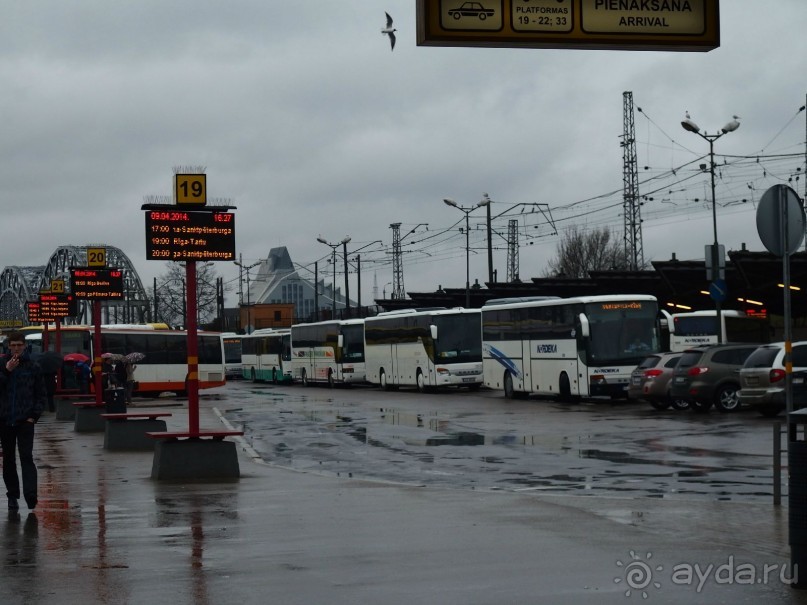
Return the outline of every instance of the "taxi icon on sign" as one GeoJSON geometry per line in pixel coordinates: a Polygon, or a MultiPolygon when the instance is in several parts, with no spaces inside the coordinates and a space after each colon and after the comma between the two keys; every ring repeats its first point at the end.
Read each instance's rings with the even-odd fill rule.
{"type": "Polygon", "coordinates": [[[475,16],[482,20],[492,16],[495,14],[495,10],[484,7],[480,2],[465,2],[458,8],[449,10],[447,14],[457,20],[464,16],[474,17],[475,16]]]}

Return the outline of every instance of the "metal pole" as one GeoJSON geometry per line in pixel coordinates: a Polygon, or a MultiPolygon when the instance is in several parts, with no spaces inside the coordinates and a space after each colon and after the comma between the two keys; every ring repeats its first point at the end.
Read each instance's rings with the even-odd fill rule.
{"type": "Polygon", "coordinates": [[[315,277],[314,300],[315,305],[314,313],[315,311],[315,321],[318,321],[320,319],[319,300],[319,290],[318,267],[318,261],[315,261],[315,267],[314,271],[315,277]]]}
{"type": "Polygon", "coordinates": [[[343,244],[344,276],[345,290],[345,303],[346,317],[350,318],[349,284],[348,277],[349,270],[348,272],[347,246],[347,241],[344,239],[343,244]]]}
{"type": "Polygon", "coordinates": [[[782,248],[783,274],[783,284],[784,288],[783,300],[785,351],[784,357],[785,373],[785,395],[786,409],[788,416],[793,410],[792,375],[792,336],[790,282],[790,252],[787,239],[788,233],[788,217],[787,190],[783,187],[779,187],[780,229],[780,240],[782,248]]]}
{"type": "Polygon", "coordinates": [[[465,307],[470,309],[470,294],[469,271],[469,218],[470,210],[463,210],[465,214],[466,222],[466,298],[465,307]]]}
{"type": "Polygon", "coordinates": [[[199,435],[199,396],[197,323],[196,278],[196,261],[187,261],[186,266],[186,294],[187,306],[186,313],[187,341],[187,362],[188,368],[187,381],[189,436],[194,437],[199,435]]]}
{"type": "Polygon", "coordinates": [[[360,255],[357,254],[356,258],[357,264],[357,304],[359,312],[359,316],[361,316],[361,274],[360,255]]]}
{"type": "Polygon", "coordinates": [[[335,293],[336,267],[335,261],[336,255],[336,246],[332,246],[332,260],[333,268],[332,291],[332,315],[331,319],[336,319],[336,291],[335,293]]]}
{"type": "MultiPolygon", "coordinates": [[[[712,252],[712,276],[713,282],[720,279],[720,264],[717,228],[716,201],[715,174],[714,151],[714,140],[720,137],[707,138],[710,146],[710,162],[711,184],[714,242],[712,252]]],[[[721,314],[721,305],[720,300],[715,298],[716,320],[716,335],[718,344],[723,342],[721,314]]]]}
{"type": "Polygon", "coordinates": [[[489,283],[493,283],[494,281],[493,263],[492,240],[492,229],[491,206],[489,202],[486,206],[487,214],[487,240],[488,262],[488,277],[489,283]]]}

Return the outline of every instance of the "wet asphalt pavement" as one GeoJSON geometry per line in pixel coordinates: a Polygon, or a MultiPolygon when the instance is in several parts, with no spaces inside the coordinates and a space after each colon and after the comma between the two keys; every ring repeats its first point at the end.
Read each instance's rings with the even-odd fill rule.
{"type": "Polygon", "coordinates": [[[496,392],[452,391],[422,394],[409,390],[386,392],[371,388],[328,389],[246,383],[231,383],[230,391],[239,395],[237,408],[223,403],[224,414],[232,423],[245,428],[250,443],[265,461],[298,469],[314,469],[339,476],[378,479],[441,487],[665,498],[700,498],[771,503],[773,496],[773,420],[760,417],[752,409],[735,414],[658,411],[646,404],[631,402],[592,401],[571,405],[548,400],[507,401],[496,392]]]}
{"type": "MultiPolygon", "coordinates": [[[[109,452],[103,448],[103,434],[75,434],[71,424],[46,415],[39,424],[35,452],[40,471],[40,504],[33,516],[25,511],[2,519],[1,604],[253,604],[383,603],[387,604],[618,603],[807,603],[807,592],[788,587],[787,509],[768,502],[770,421],[759,422],[752,415],[695,417],[660,414],[631,405],[583,404],[572,409],[545,401],[504,402],[490,393],[420,395],[406,391],[386,393],[371,389],[333,390],[240,383],[203,394],[201,428],[245,424],[245,439],[238,442],[241,479],[224,482],[158,482],[149,478],[153,456],[150,452],[109,452]]],[[[187,429],[187,409],[180,400],[138,402],[137,408],[171,411],[168,430],[187,429]]]]}

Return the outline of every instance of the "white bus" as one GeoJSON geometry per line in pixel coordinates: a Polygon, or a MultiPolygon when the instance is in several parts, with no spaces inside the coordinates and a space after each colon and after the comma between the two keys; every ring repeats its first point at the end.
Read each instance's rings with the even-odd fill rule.
{"type": "Polygon", "coordinates": [[[291,325],[292,370],[294,378],[306,386],[315,383],[324,383],[331,387],[337,384],[364,384],[365,378],[364,319],[350,319],[348,320],[333,320],[314,323],[291,325]]]}
{"type": "Polygon", "coordinates": [[[368,382],[388,389],[403,386],[416,386],[421,392],[449,386],[479,389],[482,383],[482,358],[481,317],[479,309],[449,309],[421,310],[412,309],[387,312],[365,319],[365,352],[368,382]]]}
{"type": "Polygon", "coordinates": [[[290,329],[260,329],[241,337],[241,368],[243,378],[255,381],[269,381],[273,383],[292,382],[290,329]]]}
{"type": "Polygon", "coordinates": [[[234,332],[221,333],[221,337],[223,346],[225,367],[225,378],[229,380],[242,377],[242,365],[241,340],[242,336],[234,332]]]}
{"type": "MultiPolygon", "coordinates": [[[[101,351],[94,351],[94,326],[61,326],[59,335],[62,355],[76,353],[84,355],[92,362],[96,354],[111,353],[124,355],[134,352],[142,353],[145,357],[137,363],[134,378],[138,384],[136,392],[140,394],[156,394],[171,391],[183,396],[187,394],[186,382],[188,374],[187,335],[186,331],[158,329],[150,325],[101,325],[101,351]]],[[[197,335],[198,349],[198,377],[200,390],[225,385],[225,367],[222,340],[219,332],[199,331],[197,335]]],[[[27,335],[26,340],[32,344],[32,350],[41,349],[41,333],[27,335]]],[[[48,350],[54,351],[57,338],[54,330],[49,330],[48,350]]]]}
{"type": "Polygon", "coordinates": [[[647,354],[660,351],[656,298],[648,295],[613,295],[562,299],[528,298],[513,302],[509,300],[488,301],[482,309],[482,327],[484,384],[493,389],[502,390],[507,398],[524,397],[530,394],[551,395],[570,402],[581,397],[607,396],[624,399],[631,372],[647,354]]]}
{"type": "MultiPolygon", "coordinates": [[[[667,319],[667,326],[669,333],[669,350],[673,352],[680,352],[694,346],[717,343],[717,314],[715,310],[705,310],[670,314],[663,312],[667,319]]],[[[768,344],[772,339],[771,328],[768,320],[762,317],[748,316],[745,312],[734,310],[721,310],[721,333],[723,342],[750,343],[768,344]]]]}

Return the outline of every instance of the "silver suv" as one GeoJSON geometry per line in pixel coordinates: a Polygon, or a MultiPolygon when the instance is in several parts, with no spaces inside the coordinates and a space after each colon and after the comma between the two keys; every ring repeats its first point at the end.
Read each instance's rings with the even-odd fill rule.
{"type": "MultiPolygon", "coordinates": [[[[756,407],[762,416],[774,417],[785,409],[785,386],[784,343],[780,342],[760,346],[746,361],[740,372],[741,389],[739,393],[740,404],[756,407]]],[[[801,407],[802,402],[795,399],[803,398],[804,388],[804,376],[807,369],[807,341],[793,342],[791,358],[793,372],[794,402],[801,407]]]]}

